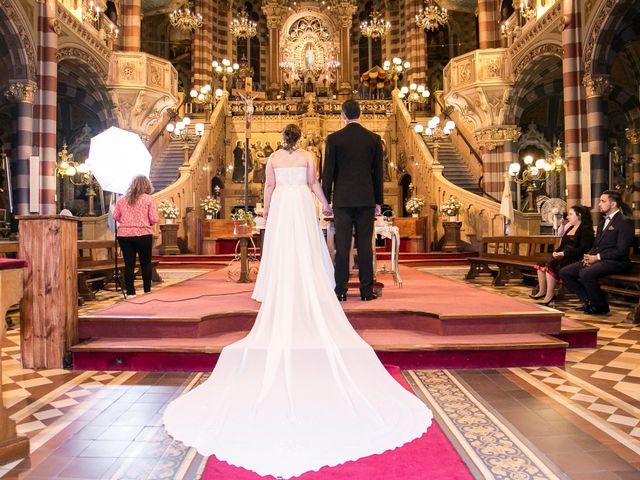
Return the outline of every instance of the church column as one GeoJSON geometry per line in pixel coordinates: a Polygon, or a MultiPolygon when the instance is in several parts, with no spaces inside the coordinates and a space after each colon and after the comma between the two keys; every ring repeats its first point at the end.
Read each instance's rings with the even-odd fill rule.
{"type": "Polygon", "coordinates": [[[348,0],[343,0],[336,4],[335,12],[338,17],[340,23],[340,27],[341,77],[341,81],[339,89],[339,93],[344,99],[351,95],[352,87],[351,80],[352,82],[353,67],[351,47],[351,29],[353,16],[358,8],[348,0]]]}
{"type": "Polygon", "coordinates": [[[141,23],[142,17],[141,0],[125,0],[123,4],[123,9],[122,13],[123,21],[123,33],[122,42],[123,50],[136,52],[140,51],[141,45],[141,23]]]}
{"type": "Polygon", "coordinates": [[[407,29],[407,53],[405,59],[401,54],[402,60],[407,60],[412,64],[409,70],[407,87],[409,83],[426,83],[426,52],[425,31],[417,25],[415,18],[419,11],[422,4],[422,0],[411,0],[407,2],[405,14],[407,29]]]}
{"type": "Polygon", "coordinates": [[[566,174],[567,194],[567,203],[571,205],[581,203],[582,199],[580,158],[583,142],[584,108],[584,100],[582,86],[580,81],[583,74],[581,29],[580,0],[563,0],[562,8],[564,21],[564,28],[562,32],[563,56],[562,63],[563,87],[564,137],[567,170],[566,174]]]}
{"type": "Polygon", "coordinates": [[[262,10],[267,18],[268,35],[269,43],[267,70],[267,82],[269,98],[274,99],[282,87],[282,78],[281,71],[279,67],[280,53],[280,29],[283,17],[286,11],[286,7],[282,5],[279,0],[268,0],[263,3],[262,10]]]}
{"type": "Polygon", "coordinates": [[[504,187],[504,173],[507,171],[509,163],[514,159],[513,146],[513,142],[517,141],[521,134],[520,129],[514,126],[504,125],[476,130],[475,134],[476,140],[482,154],[483,168],[483,184],[484,190],[495,198],[499,200],[502,195],[504,187]]]}
{"type": "Polygon", "coordinates": [[[55,167],[56,163],[57,97],[57,56],[58,35],[56,30],[60,28],[57,23],[57,0],[38,0],[37,46],[38,78],[38,92],[35,105],[34,118],[36,127],[35,132],[34,144],[40,160],[39,183],[39,206],[38,211],[33,211],[29,213],[52,214],[56,213],[56,184],[55,167]]]}
{"type": "Polygon", "coordinates": [[[498,28],[499,18],[498,6],[496,0],[479,0],[478,5],[478,17],[479,49],[496,48],[500,46],[500,40],[498,28]]]}
{"type": "Polygon", "coordinates": [[[195,31],[192,47],[192,86],[196,88],[200,88],[211,82],[212,43],[213,39],[212,32],[212,18],[213,0],[196,0],[195,5],[195,13],[202,15],[203,26],[195,31]]]}
{"type": "Polygon", "coordinates": [[[599,198],[603,191],[609,189],[609,166],[606,118],[606,101],[613,88],[609,80],[603,76],[597,77],[585,76],[583,83],[586,89],[588,147],[590,154],[591,180],[591,206],[595,207],[598,203],[599,198]]]}
{"type": "Polygon", "coordinates": [[[15,213],[22,215],[29,214],[29,161],[30,157],[33,153],[33,114],[34,98],[37,88],[36,84],[32,82],[22,83],[17,82],[10,84],[6,94],[16,102],[17,114],[17,141],[15,169],[12,173],[14,178],[14,203],[15,213]]]}
{"type": "Polygon", "coordinates": [[[632,205],[635,226],[636,230],[640,230],[640,128],[628,128],[625,133],[625,137],[629,143],[628,148],[629,155],[631,159],[632,169],[633,192],[632,195],[632,205]]]}

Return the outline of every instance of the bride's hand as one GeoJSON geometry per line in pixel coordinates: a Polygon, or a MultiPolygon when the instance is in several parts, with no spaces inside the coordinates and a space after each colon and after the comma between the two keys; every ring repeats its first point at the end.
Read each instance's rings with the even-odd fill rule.
{"type": "Polygon", "coordinates": [[[324,204],[322,210],[323,215],[328,216],[333,216],[333,211],[330,205],[327,203],[328,204],[324,204]]]}

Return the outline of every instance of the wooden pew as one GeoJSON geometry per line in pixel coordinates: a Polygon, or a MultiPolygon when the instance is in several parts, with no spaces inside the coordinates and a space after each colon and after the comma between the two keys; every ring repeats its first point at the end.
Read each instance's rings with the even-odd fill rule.
{"type": "MultiPolygon", "coordinates": [[[[105,285],[113,281],[115,277],[115,266],[114,255],[115,245],[113,240],[78,240],[78,293],[84,300],[91,300],[95,299],[95,289],[94,284],[100,284],[105,285]]],[[[152,282],[161,282],[162,280],[157,271],[158,261],[152,261],[152,282]]],[[[121,272],[120,280],[122,284],[124,278],[123,274],[124,266],[124,261],[122,257],[118,257],[118,267],[121,272]]]]}
{"type": "Polygon", "coordinates": [[[549,259],[552,252],[559,246],[561,238],[553,236],[541,236],[506,236],[486,237],[482,238],[482,245],[479,257],[469,258],[470,269],[465,278],[472,279],[482,273],[488,273],[495,276],[493,280],[493,286],[503,286],[512,278],[522,278],[522,271],[533,271],[536,264],[542,260],[549,259]],[[489,267],[494,265],[498,268],[497,272],[489,267]]]}

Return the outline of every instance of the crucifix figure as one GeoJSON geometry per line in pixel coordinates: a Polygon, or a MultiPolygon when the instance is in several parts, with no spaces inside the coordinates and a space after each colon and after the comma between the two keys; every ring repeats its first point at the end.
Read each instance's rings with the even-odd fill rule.
{"type": "Polygon", "coordinates": [[[244,100],[246,105],[245,110],[245,137],[244,160],[244,207],[245,211],[248,211],[248,167],[250,158],[249,147],[251,135],[251,122],[254,109],[253,104],[253,100],[259,96],[252,93],[252,80],[250,76],[245,79],[245,89],[238,91],[239,96],[244,100]]]}

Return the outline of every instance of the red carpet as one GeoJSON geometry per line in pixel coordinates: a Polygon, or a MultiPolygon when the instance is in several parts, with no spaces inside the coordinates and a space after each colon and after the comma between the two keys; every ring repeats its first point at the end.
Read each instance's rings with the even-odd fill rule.
{"type": "MultiPolygon", "coordinates": [[[[374,455],[333,467],[326,467],[317,472],[309,472],[295,478],[302,480],[423,480],[428,479],[441,480],[460,480],[473,479],[472,475],[435,420],[423,436],[397,449],[386,452],[380,455],[374,455]]],[[[202,480],[276,480],[274,476],[264,477],[253,472],[218,461],[215,457],[210,457],[203,473],[202,480]]],[[[397,381],[410,391],[411,389],[397,367],[387,365],[387,369],[397,381]]]]}

